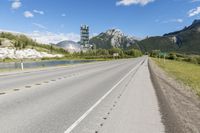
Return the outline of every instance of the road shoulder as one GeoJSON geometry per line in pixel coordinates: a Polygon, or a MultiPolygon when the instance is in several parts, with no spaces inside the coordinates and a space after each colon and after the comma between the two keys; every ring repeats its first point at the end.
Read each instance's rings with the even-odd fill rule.
{"type": "Polygon", "coordinates": [[[166,127],[166,132],[169,133],[175,133],[179,132],[184,133],[199,133],[200,131],[200,101],[198,97],[189,89],[179,81],[175,80],[175,78],[170,76],[156,65],[155,64],[152,60],[149,60],[149,65],[151,76],[152,81],[158,97],[160,106],[161,107],[162,117],[163,115],[162,120],[166,127]]]}
{"type": "Polygon", "coordinates": [[[139,68],[134,77],[129,84],[120,101],[119,105],[110,117],[110,118],[100,132],[105,133],[163,133],[165,132],[165,128],[161,120],[161,116],[158,102],[156,94],[151,81],[148,66],[147,60],[146,60],[143,65],[139,68]]]}

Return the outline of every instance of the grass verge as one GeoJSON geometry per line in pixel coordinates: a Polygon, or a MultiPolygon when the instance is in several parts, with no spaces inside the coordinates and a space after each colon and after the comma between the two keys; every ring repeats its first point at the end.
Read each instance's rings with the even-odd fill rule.
{"type": "Polygon", "coordinates": [[[157,65],[163,69],[168,73],[171,75],[175,76],[178,80],[180,80],[185,84],[188,86],[190,86],[200,97],[200,65],[198,65],[186,62],[181,61],[167,60],[165,62],[156,58],[152,58],[156,63],[157,65]]]}

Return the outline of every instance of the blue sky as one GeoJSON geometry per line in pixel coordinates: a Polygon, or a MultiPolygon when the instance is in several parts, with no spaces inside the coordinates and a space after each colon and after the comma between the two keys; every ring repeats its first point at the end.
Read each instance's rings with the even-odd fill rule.
{"type": "Polygon", "coordinates": [[[185,26],[190,25],[194,19],[200,18],[200,0],[0,0],[0,30],[10,31],[24,33],[41,42],[47,43],[51,42],[55,43],[66,39],[78,41],[79,39],[79,28],[81,24],[86,24],[90,26],[91,35],[95,35],[108,29],[112,28],[116,28],[120,29],[126,34],[135,36],[140,37],[160,35],[169,32],[181,29],[185,26]]]}

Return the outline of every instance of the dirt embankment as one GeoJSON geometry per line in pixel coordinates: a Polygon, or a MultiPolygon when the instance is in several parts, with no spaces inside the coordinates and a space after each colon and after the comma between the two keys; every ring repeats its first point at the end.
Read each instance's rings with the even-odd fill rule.
{"type": "Polygon", "coordinates": [[[191,89],[179,81],[175,80],[175,78],[169,75],[158,67],[152,60],[149,60],[149,65],[151,77],[153,83],[156,90],[157,96],[159,101],[161,113],[162,113],[162,120],[165,125],[167,133],[200,133],[200,99],[199,97],[195,95],[195,93],[191,91],[191,89]]]}

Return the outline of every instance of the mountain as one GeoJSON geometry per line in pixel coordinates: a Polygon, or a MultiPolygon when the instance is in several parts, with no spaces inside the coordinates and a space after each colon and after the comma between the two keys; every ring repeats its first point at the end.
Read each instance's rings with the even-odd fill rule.
{"type": "Polygon", "coordinates": [[[119,48],[126,49],[130,47],[139,49],[139,46],[137,45],[138,39],[134,37],[128,36],[126,36],[123,32],[118,29],[111,29],[104,32],[103,32],[96,36],[90,39],[90,44],[94,45],[95,44],[97,48],[109,49],[114,47],[115,48],[119,48]]]}
{"type": "Polygon", "coordinates": [[[165,34],[162,36],[153,37],[147,38],[139,42],[138,43],[141,49],[145,52],[149,52],[153,50],[160,50],[164,52],[172,52],[172,51],[181,53],[190,54],[200,54],[200,20],[194,20],[194,22],[189,26],[179,31],[177,31],[165,34]]]}
{"type": "Polygon", "coordinates": [[[80,52],[82,49],[81,45],[73,41],[66,41],[68,40],[60,42],[57,44],[55,45],[59,47],[60,47],[66,50],[71,53],[78,52],[80,52]]]}

